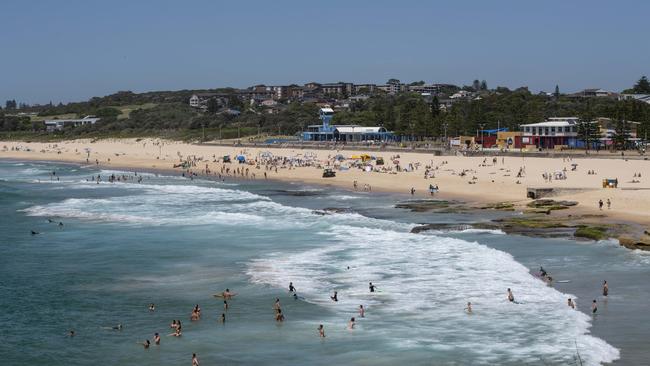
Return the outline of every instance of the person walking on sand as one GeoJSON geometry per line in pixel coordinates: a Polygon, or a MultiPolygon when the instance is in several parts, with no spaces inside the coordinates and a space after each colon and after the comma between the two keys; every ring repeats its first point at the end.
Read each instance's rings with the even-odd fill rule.
{"type": "Polygon", "coordinates": [[[608,198],[606,202],[607,204],[607,208],[610,209],[611,209],[611,200],[608,198]]]}
{"type": "Polygon", "coordinates": [[[603,206],[603,202],[601,198],[598,203],[600,211],[601,209],[602,211],[603,206]]]}
{"type": "Polygon", "coordinates": [[[608,285],[606,279],[603,283],[603,296],[606,297],[608,296],[608,285]]]}

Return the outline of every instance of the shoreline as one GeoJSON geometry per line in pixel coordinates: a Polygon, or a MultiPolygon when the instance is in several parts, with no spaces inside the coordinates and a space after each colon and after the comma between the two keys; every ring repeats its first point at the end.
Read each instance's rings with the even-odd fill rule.
{"type": "MultiPolygon", "coordinates": [[[[491,162],[487,157],[441,156],[417,152],[402,153],[398,158],[383,156],[389,170],[395,166],[391,160],[399,161],[403,167],[415,166],[410,172],[368,172],[351,167],[347,170],[338,171],[335,178],[321,178],[322,169],[334,155],[343,153],[346,157],[368,153],[368,151],[352,151],[269,148],[244,148],[236,146],[195,145],[174,141],[147,139],[121,139],[105,141],[73,140],[55,144],[0,141],[0,159],[60,162],[111,169],[150,171],[174,175],[189,171],[204,177],[205,167],[216,173],[225,167],[230,169],[247,168],[256,175],[255,180],[266,179],[260,175],[267,171],[267,179],[285,182],[296,182],[353,191],[353,182],[357,181],[360,188],[367,183],[374,192],[395,193],[416,199],[429,199],[457,201],[470,208],[484,208],[505,203],[516,211],[526,211],[531,200],[526,197],[526,187],[552,188],[566,191],[548,199],[576,201],[578,206],[550,212],[548,218],[563,219],[577,215],[598,216],[600,220],[609,224],[628,223],[640,228],[650,229],[650,186],[650,162],[644,160],[594,159],[497,156],[491,162]],[[283,165],[278,169],[267,170],[262,166],[215,162],[224,155],[233,156],[243,151],[251,161],[264,152],[285,157],[314,155],[312,166],[283,165]],[[567,180],[544,181],[541,172],[551,171],[549,167],[570,167],[577,163],[578,172],[566,171],[567,180]],[[602,169],[611,172],[608,176],[616,176],[620,183],[618,189],[598,188],[604,175],[588,176],[585,171],[602,169]],[[195,166],[188,169],[172,168],[189,156],[197,158],[195,166]],[[634,185],[620,175],[638,172],[641,176],[634,185]],[[597,202],[611,197],[612,209],[598,209],[597,202]],[[440,191],[432,196],[428,191],[429,184],[439,185],[440,191]],[[515,173],[522,168],[528,173],[517,179],[515,173]],[[425,166],[429,166],[432,177],[424,178],[425,166]],[[409,195],[412,186],[416,194],[409,195]]],[[[234,174],[229,176],[223,175],[231,180],[234,174]]],[[[236,178],[249,179],[241,175],[236,178]]]]}

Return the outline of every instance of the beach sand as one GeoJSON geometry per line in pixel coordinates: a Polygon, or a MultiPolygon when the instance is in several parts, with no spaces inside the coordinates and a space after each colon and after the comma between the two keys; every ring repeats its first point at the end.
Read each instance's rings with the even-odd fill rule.
{"type": "MultiPolygon", "coordinates": [[[[191,155],[205,159],[190,170],[200,173],[207,165],[212,172],[219,172],[223,163],[212,161],[226,155],[233,157],[233,164],[226,164],[233,169],[241,166],[234,161],[235,154],[243,153],[252,161],[262,152],[270,151],[274,156],[290,157],[310,153],[325,166],[329,157],[339,154],[349,157],[366,153],[384,158],[386,168],[394,167],[391,156],[399,155],[398,161],[403,168],[419,163],[417,170],[395,174],[380,172],[368,172],[355,168],[338,172],[334,178],[322,178],[322,168],[309,167],[281,168],[267,172],[269,179],[331,185],[352,189],[355,180],[360,190],[366,183],[374,190],[409,194],[411,187],[415,188],[414,198],[429,198],[429,184],[437,185],[440,191],[434,197],[440,199],[457,199],[476,206],[512,201],[518,208],[531,201],[525,197],[527,188],[569,188],[573,190],[550,198],[558,200],[578,201],[578,206],[569,212],[604,214],[603,220],[623,220],[645,225],[650,224],[650,161],[615,158],[564,158],[498,156],[494,165],[492,157],[435,156],[431,154],[412,152],[384,152],[320,150],[261,147],[257,148],[216,145],[199,145],[167,140],[149,139],[107,139],[93,142],[89,140],[74,140],[52,143],[0,141],[0,158],[71,162],[83,165],[99,163],[101,167],[118,169],[176,171],[180,174],[184,169],[172,167],[191,155]],[[542,174],[565,171],[567,179],[546,181],[542,174]],[[602,188],[603,178],[618,179],[618,189],[602,188]],[[424,179],[425,166],[431,166],[435,178],[424,179]],[[605,203],[602,211],[597,207],[600,199],[606,202],[609,198],[612,204],[610,210],[605,203]],[[525,169],[524,177],[517,177],[520,167],[525,169]],[[634,173],[641,173],[641,178],[634,178],[634,173]],[[468,171],[463,177],[459,174],[464,170],[468,171]],[[589,170],[595,171],[595,175],[588,175],[589,170]],[[574,172],[571,164],[578,164],[574,172]]],[[[264,179],[264,166],[260,169],[247,165],[251,172],[256,174],[256,179],[264,179]]]]}

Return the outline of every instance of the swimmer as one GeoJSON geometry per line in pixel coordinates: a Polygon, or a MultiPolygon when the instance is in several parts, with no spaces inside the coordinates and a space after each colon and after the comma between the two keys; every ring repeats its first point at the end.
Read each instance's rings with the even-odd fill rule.
{"type": "Polygon", "coordinates": [[[276,322],[283,322],[285,319],[283,314],[282,313],[281,309],[278,309],[275,318],[276,322]]]}
{"type": "Polygon", "coordinates": [[[74,330],[70,330],[68,334],[69,337],[73,337],[75,336],[75,332],[74,330]]]}
{"type": "Polygon", "coordinates": [[[290,282],[289,285],[289,292],[294,292],[295,294],[296,290],[292,282],[290,282]]]}
{"type": "Polygon", "coordinates": [[[567,305],[573,309],[575,309],[575,304],[571,298],[568,298],[567,303],[567,305]]]}
{"type": "Polygon", "coordinates": [[[226,320],[226,318],[225,313],[222,313],[220,318],[220,322],[225,324],[226,320]]]}
{"type": "Polygon", "coordinates": [[[514,296],[510,288],[508,288],[507,291],[507,297],[508,301],[513,302],[515,302],[514,296]]]}
{"type": "Polygon", "coordinates": [[[369,289],[371,293],[375,292],[375,290],[376,286],[371,283],[373,282],[369,282],[369,289]]]}
{"type": "Polygon", "coordinates": [[[40,234],[40,233],[33,230],[31,230],[31,235],[36,235],[40,234]]]}
{"type": "Polygon", "coordinates": [[[355,326],[355,319],[353,316],[348,323],[348,329],[353,330],[355,326]]]}
{"type": "Polygon", "coordinates": [[[160,337],[159,333],[155,333],[154,336],[154,342],[156,345],[160,345],[161,338],[160,337]]]}
{"type": "Polygon", "coordinates": [[[154,303],[150,303],[148,308],[150,312],[156,311],[155,310],[155,305],[154,303]]]}
{"type": "Polygon", "coordinates": [[[174,332],[168,335],[169,336],[173,336],[178,337],[182,336],[181,330],[179,326],[178,328],[176,328],[174,332]]]}
{"type": "Polygon", "coordinates": [[[279,311],[281,309],[280,300],[281,299],[277,298],[276,299],[274,303],[273,308],[274,310],[279,311]]]}
{"type": "Polygon", "coordinates": [[[192,366],[199,366],[199,362],[197,357],[195,353],[193,353],[192,358],[192,366]]]}
{"type": "Polygon", "coordinates": [[[472,314],[472,306],[471,302],[468,302],[467,305],[468,306],[464,309],[466,310],[468,314],[472,314]]]}
{"type": "Polygon", "coordinates": [[[121,331],[123,328],[122,324],[120,323],[116,325],[111,327],[101,327],[104,329],[112,330],[116,330],[121,331]]]}
{"type": "Polygon", "coordinates": [[[607,297],[608,295],[608,285],[606,279],[603,283],[603,296],[607,297]]]}
{"type": "Polygon", "coordinates": [[[62,221],[61,223],[60,221],[58,224],[59,227],[62,227],[63,225],[62,221]]]}
{"type": "Polygon", "coordinates": [[[592,308],[592,314],[594,314],[595,315],[597,311],[597,301],[594,299],[592,303],[591,310],[592,308]]]}
{"type": "Polygon", "coordinates": [[[336,302],[338,301],[337,291],[334,291],[334,292],[333,296],[330,296],[331,299],[336,302]]]}
{"type": "Polygon", "coordinates": [[[227,311],[229,309],[229,305],[227,301],[228,300],[224,300],[224,311],[227,311]]]}
{"type": "Polygon", "coordinates": [[[319,335],[321,338],[325,338],[324,326],[321,323],[318,328],[317,327],[319,334],[319,335]]]}
{"type": "Polygon", "coordinates": [[[171,324],[170,323],[170,328],[175,328],[173,329],[177,328],[178,325],[177,324],[176,320],[173,320],[171,324]]]}
{"type": "Polygon", "coordinates": [[[143,349],[148,349],[150,346],[150,342],[148,339],[143,342],[138,344],[140,344],[145,348],[143,349]]]}
{"type": "Polygon", "coordinates": [[[293,295],[294,300],[298,300],[299,298],[297,294],[297,293],[294,292],[293,295]]]}
{"type": "Polygon", "coordinates": [[[365,318],[365,309],[363,305],[359,305],[359,316],[363,318],[364,316],[365,318]]]}

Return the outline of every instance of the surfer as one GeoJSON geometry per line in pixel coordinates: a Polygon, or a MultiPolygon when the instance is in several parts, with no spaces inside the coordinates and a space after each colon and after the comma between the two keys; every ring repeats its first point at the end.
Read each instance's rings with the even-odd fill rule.
{"type": "Polygon", "coordinates": [[[363,305],[359,305],[359,316],[363,318],[364,316],[365,318],[365,309],[363,305]]]}
{"type": "Polygon", "coordinates": [[[156,345],[160,345],[161,337],[160,339],[159,333],[155,333],[154,336],[154,342],[156,345]]]}
{"type": "Polygon", "coordinates": [[[355,325],[355,319],[353,316],[348,323],[348,329],[353,330],[355,325]]]}
{"type": "Polygon", "coordinates": [[[603,296],[607,297],[608,295],[608,285],[606,279],[603,283],[603,296]]]}
{"type": "Polygon", "coordinates": [[[369,289],[371,293],[375,292],[375,290],[376,286],[371,283],[373,282],[369,282],[369,289]]]}
{"type": "Polygon", "coordinates": [[[540,275],[541,277],[545,277],[547,276],[547,272],[543,269],[544,268],[540,266],[540,271],[539,269],[540,275]]]}
{"type": "Polygon", "coordinates": [[[338,302],[338,300],[337,291],[334,291],[333,296],[330,296],[330,297],[333,301],[338,302]]]}
{"type": "Polygon", "coordinates": [[[290,282],[289,285],[289,292],[294,292],[295,294],[296,290],[292,282],[290,282]]]}
{"type": "Polygon", "coordinates": [[[325,338],[324,326],[321,323],[318,328],[319,335],[321,338],[325,338]]]}
{"type": "Polygon", "coordinates": [[[468,301],[467,306],[464,310],[466,310],[468,314],[472,314],[472,305],[470,301],[469,303],[468,301]]]}

